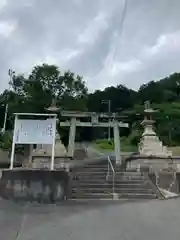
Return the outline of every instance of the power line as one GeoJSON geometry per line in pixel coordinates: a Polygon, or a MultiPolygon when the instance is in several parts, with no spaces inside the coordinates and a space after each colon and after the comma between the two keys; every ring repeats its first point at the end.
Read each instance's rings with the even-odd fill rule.
{"type": "Polygon", "coordinates": [[[125,0],[123,9],[122,16],[120,23],[121,28],[120,29],[120,37],[122,35],[123,29],[123,25],[127,14],[127,10],[128,0],[125,0]]]}
{"type": "MultiPolygon", "coordinates": [[[[118,35],[118,39],[120,39],[122,37],[124,22],[126,18],[127,14],[128,0],[124,0],[124,5],[122,13],[122,16],[120,20],[120,24],[119,24],[120,26],[120,30],[118,35]]],[[[117,44],[120,42],[116,40],[116,41],[114,49],[113,59],[112,59],[113,61],[111,62],[114,62],[115,56],[116,54],[117,44]]]]}

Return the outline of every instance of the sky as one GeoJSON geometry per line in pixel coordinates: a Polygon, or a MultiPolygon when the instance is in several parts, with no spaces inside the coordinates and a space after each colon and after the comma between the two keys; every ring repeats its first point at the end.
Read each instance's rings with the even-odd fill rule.
{"type": "Polygon", "coordinates": [[[152,80],[158,80],[169,75],[174,72],[180,72],[180,13],[179,15],[180,4],[180,0],[72,0],[0,0],[0,93],[8,86],[8,69],[12,69],[19,73],[29,74],[34,65],[45,63],[54,64],[58,65],[61,71],[70,70],[82,76],[86,82],[90,92],[96,89],[103,89],[108,86],[122,84],[133,89],[137,90],[141,84],[146,83],[152,80]]]}

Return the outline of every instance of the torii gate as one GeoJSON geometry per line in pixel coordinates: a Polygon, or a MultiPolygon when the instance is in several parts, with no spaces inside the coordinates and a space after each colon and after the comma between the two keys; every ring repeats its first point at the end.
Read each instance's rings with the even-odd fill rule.
{"type": "Polygon", "coordinates": [[[114,113],[110,115],[106,113],[85,112],[69,111],[61,111],[61,116],[64,117],[70,118],[71,119],[63,122],[60,122],[60,127],[70,127],[69,137],[68,152],[68,157],[73,157],[75,144],[76,126],[79,127],[113,127],[114,131],[114,135],[115,155],[116,163],[121,163],[120,148],[120,142],[119,127],[129,127],[128,123],[124,123],[118,120],[119,117],[114,113]],[[91,121],[87,122],[83,122],[76,119],[81,119],[84,118],[91,118],[91,121]],[[99,121],[100,118],[105,118],[110,120],[106,122],[99,121]]]}

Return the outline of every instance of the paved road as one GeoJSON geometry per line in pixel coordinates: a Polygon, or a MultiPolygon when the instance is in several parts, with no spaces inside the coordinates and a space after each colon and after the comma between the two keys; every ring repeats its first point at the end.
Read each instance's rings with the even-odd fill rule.
{"type": "Polygon", "coordinates": [[[179,240],[180,236],[180,199],[174,199],[166,201],[158,201],[158,200],[138,202],[119,202],[83,203],[70,203],[57,206],[50,205],[26,204],[28,205],[16,204],[11,202],[1,201],[0,204],[0,239],[7,240],[48,240],[50,239],[57,240],[61,239],[66,240],[90,240],[94,239],[103,240],[155,240],[167,240],[171,239],[175,240],[179,240]]]}
{"type": "MultiPolygon", "coordinates": [[[[112,160],[115,160],[115,155],[114,151],[111,151],[107,152],[109,151],[104,152],[95,148],[92,143],[85,142],[87,143],[82,143],[81,146],[87,147],[87,149],[89,157],[104,157],[108,158],[106,157],[110,156],[112,160]]],[[[127,156],[126,157],[133,153],[134,152],[121,152],[122,157],[123,156],[127,156]]]]}

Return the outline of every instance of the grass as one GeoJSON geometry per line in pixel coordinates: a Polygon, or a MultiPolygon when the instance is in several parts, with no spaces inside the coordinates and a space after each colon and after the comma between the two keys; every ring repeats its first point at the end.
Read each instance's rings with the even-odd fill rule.
{"type": "Polygon", "coordinates": [[[180,146],[175,146],[173,147],[168,147],[168,150],[171,151],[172,151],[172,155],[175,156],[180,156],[180,146]]]}
{"type": "MultiPolygon", "coordinates": [[[[107,152],[115,150],[114,149],[114,142],[115,141],[111,140],[110,144],[107,139],[103,139],[105,140],[96,140],[94,143],[94,147],[99,150],[103,152],[107,152]]],[[[126,152],[133,152],[137,151],[137,146],[134,146],[130,144],[126,138],[121,138],[121,143],[120,148],[121,146],[121,151],[126,152]]]]}
{"type": "MultiPolygon", "coordinates": [[[[111,144],[109,143],[107,139],[103,139],[105,140],[96,140],[93,145],[96,149],[101,151],[102,152],[109,152],[114,150],[114,144],[113,140],[111,140],[111,144]]],[[[137,152],[138,149],[137,146],[132,146],[134,145],[129,144],[128,140],[124,138],[121,138],[121,151],[126,152],[137,152]]],[[[180,146],[175,146],[173,147],[168,147],[168,150],[171,151],[172,151],[172,155],[175,156],[180,156],[180,146]]]]}

